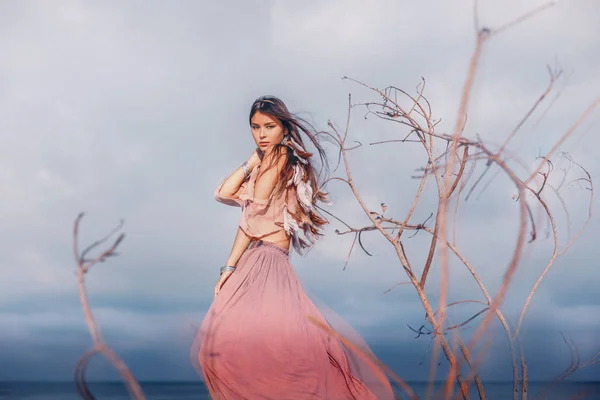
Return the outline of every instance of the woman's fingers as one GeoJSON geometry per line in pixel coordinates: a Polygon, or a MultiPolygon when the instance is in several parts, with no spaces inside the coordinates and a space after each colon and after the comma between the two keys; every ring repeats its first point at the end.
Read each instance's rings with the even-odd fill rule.
{"type": "Polygon", "coordinates": [[[214,293],[216,296],[219,292],[224,283],[229,277],[231,275],[232,271],[227,271],[222,274],[214,288],[214,293]]]}
{"type": "Polygon", "coordinates": [[[222,287],[224,281],[222,276],[218,281],[216,285],[215,286],[214,292],[216,296],[219,292],[221,287],[222,287]]]}
{"type": "Polygon", "coordinates": [[[264,155],[264,153],[258,146],[255,151],[260,161],[261,159],[262,161],[262,159],[264,155]]]}

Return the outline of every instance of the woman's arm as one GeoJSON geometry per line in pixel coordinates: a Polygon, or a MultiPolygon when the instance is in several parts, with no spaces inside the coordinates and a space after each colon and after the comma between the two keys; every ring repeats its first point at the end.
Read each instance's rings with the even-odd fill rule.
{"type": "MultiPolygon", "coordinates": [[[[236,267],[239,260],[244,252],[247,248],[250,242],[250,237],[245,234],[239,227],[237,233],[237,234],[229,257],[226,264],[228,266],[236,267]]],[[[221,274],[214,289],[214,295],[217,296],[220,290],[223,285],[231,275],[233,271],[229,270],[231,271],[226,271],[221,274]]]]}
{"type": "Polygon", "coordinates": [[[247,248],[251,240],[249,236],[244,233],[242,229],[238,228],[236,236],[230,254],[229,258],[227,260],[226,265],[235,267],[244,252],[247,248]]]}
{"type": "MultiPolygon", "coordinates": [[[[219,197],[225,199],[233,199],[240,188],[246,177],[243,168],[240,166],[230,175],[224,180],[218,188],[215,194],[215,197],[219,197]]],[[[247,161],[248,163],[249,171],[251,171],[256,165],[260,164],[260,158],[255,150],[247,161]]]]}

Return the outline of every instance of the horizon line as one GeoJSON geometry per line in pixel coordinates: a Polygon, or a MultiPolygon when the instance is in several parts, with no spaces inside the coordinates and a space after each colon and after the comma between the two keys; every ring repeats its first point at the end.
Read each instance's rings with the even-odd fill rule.
{"type": "MultiPolygon", "coordinates": [[[[18,380],[6,380],[0,379],[0,384],[13,383],[57,383],[74,384],[75,380],[43,380],[39,379],[33,380],[26,379],[18,380]]],[[[174,383],[197,384],[203,383],[203,380],[137,380],[141,384],[174,383]]],[[[568,382],[569,383],[595,383],[600,384],[600,379],[596,380],[586,380],[566,379],[556,383],[568,382]]],[[[111,380],[86,380],[87,383],[123,383],[123,381],[116,379],[111,380]]],[[[490,380],[482,383],[487,383],[512,384],[514,380],[490,380]]],[[[424,380],[404,380],[408,384],[426,384],[430,381],[424,380]]],[[[552,382],[555,380],[528,380],[528,383],[547,383],[552,382]]],[[[445,380],[437,380],[433,382],[437,384],[441,383],[445,383],[445,380]]]]}

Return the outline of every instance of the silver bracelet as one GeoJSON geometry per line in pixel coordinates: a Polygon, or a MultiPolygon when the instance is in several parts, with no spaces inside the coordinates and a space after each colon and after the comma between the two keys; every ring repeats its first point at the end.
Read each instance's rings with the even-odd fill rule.
{"type": "Polygon", "coordinates": [[[236,267],[230,266],[224,266],[220,268],[220,275],[227,271],[235,271],[236,267]]]}
{"type": "Polygon", "coordinates": [[[246,177],[248,176],[250,172],[248,163],[246,160],[243,164],[242,162],[241,168],[243,169],[244,175],[246,177]]]}

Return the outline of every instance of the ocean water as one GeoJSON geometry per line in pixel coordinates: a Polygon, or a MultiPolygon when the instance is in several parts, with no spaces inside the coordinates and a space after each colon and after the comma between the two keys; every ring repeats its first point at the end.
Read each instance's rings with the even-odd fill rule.
{"type": "MultiPolygon", "coordinates": [[[[80,398],[77,394],[74,384],[70,382],[0,382],[0,400],[18,399],[27,400],[75,400],[80,398]]],[[[148,400],[206,400],[211,399],[202,383],[174,382],[142,382],[141,384],[148,400]]],[[[586,399],[600,400],[600,382],[562,382],[553,388],[544,399],[551,400],[586,399]]],[[[126,389],[120,382],[90,382],[89,388],[98,400],[125,400],[129,399],[126,389]]],[[[487,398],[491,400],[512,400],[512,382],[500,383],[484,383],[487,398]]],[[[427,388],[426,383],[409,383],[419,397],[423,398],[427,388]]],[[[529,389],[529,399],[536,399],[535,393],[543,387],[544,383],[531,383],[529,389]]],[[[472,392],[472,399],[479,399],[473,387],[472,392]]],[[[406,395],[398,398],[407,399],[406,395]]]]}

